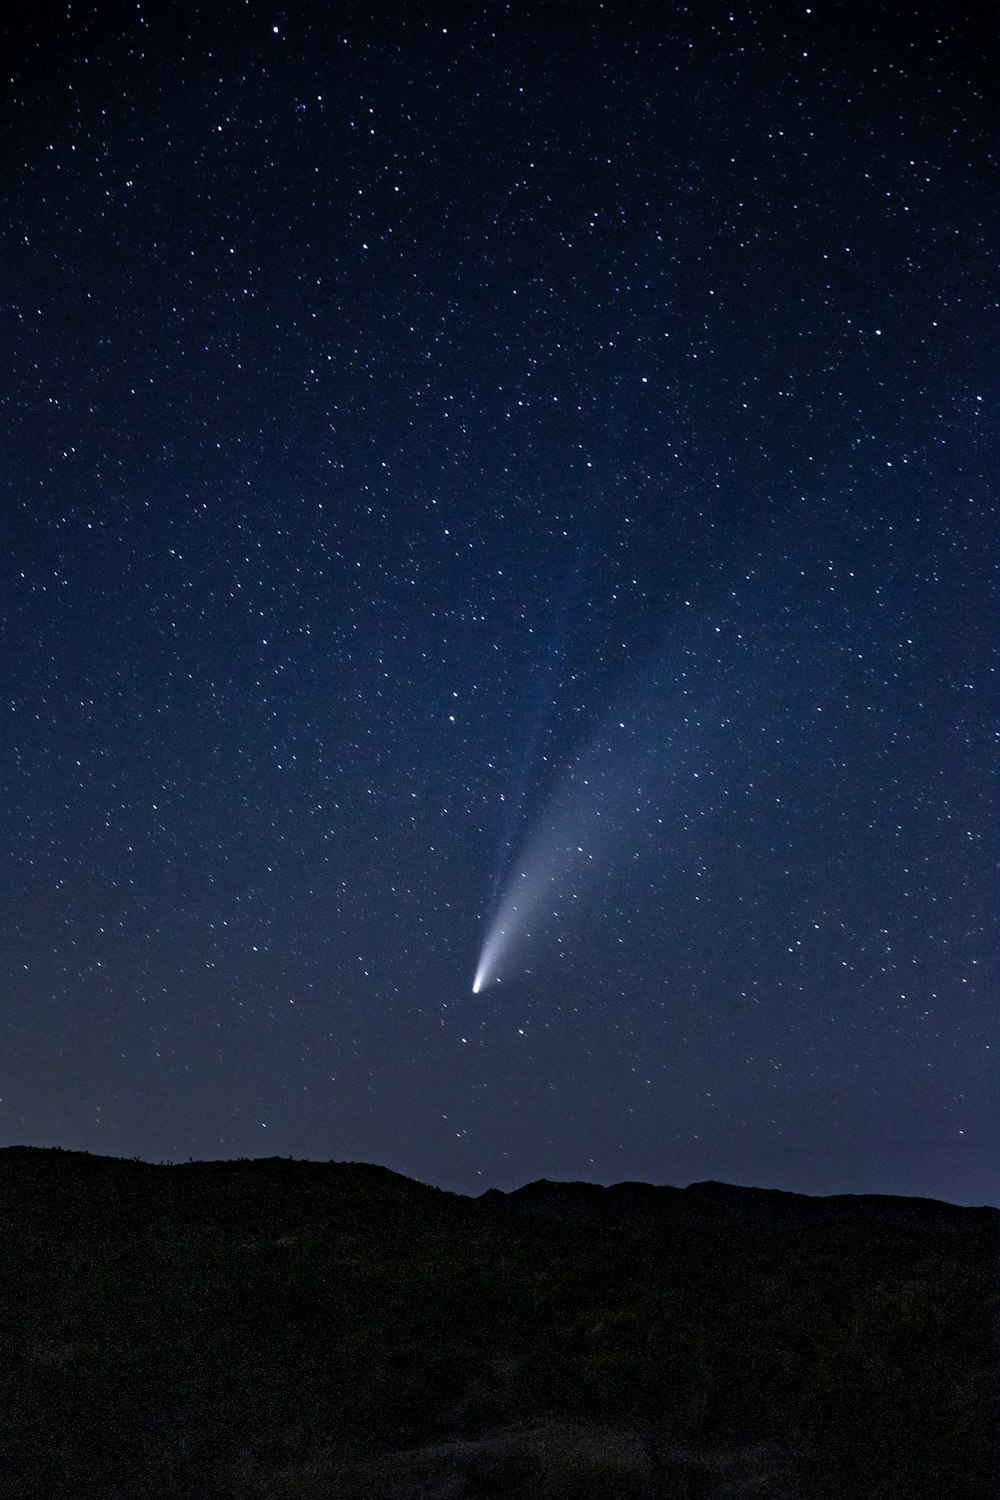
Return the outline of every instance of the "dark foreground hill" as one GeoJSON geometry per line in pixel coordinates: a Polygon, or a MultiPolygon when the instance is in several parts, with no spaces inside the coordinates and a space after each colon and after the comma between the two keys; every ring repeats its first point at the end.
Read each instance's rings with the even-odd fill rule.
{"type": "Polygon", "coordinates": [[[592,1500],[824,1500],[854,1495],[890,1500],[992,1500],[997,1492],[997,1213],[908,1198],[813,1198],[705,1183],[685,1189],[546,1183],[467,1200],[372,1166],[275,1160],[163,1166],[15,1147],[0,1154],[0,1493],[25,1499],[190,1500],[474,1500],[592,1500]]]}

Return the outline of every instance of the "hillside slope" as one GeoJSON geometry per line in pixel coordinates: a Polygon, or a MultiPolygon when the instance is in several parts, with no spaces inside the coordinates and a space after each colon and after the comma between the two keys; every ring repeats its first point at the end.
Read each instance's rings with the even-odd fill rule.
{"type": "Polygon", "coordinates": [[[0,1358],[6,1433],[0,1448],[0,1491],[24,1497],[282,1497],[286,1500],[471,1500],[476,1497],[715,1497],[720,1500],[877,1495],[886,1500],[991,1500],[996,1491],[998,1211],[891,1197],[815,1199],[709,1183],[684,1189],[543,1182],[467,1200],[367,1165],[270,1160],[164,1166],[13,1147],[0,1152],[0,1358]]]}

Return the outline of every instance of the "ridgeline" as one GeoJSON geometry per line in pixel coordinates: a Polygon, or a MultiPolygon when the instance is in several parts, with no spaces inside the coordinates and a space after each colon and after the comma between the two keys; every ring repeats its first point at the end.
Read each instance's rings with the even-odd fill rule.
{"type": "Polygon", "coordinates": [[[371,1165],[266,1159],[168,1166],[15,1146],[0,1151],[0,1376],[3,1386],[0,1492],[26,1500],[128,1500],[141,1496],[186,1500],[817,1500],[994,1500],[997,1489],[999,1211],[903,1197],[817,1197],[704,1183],[682,1188],[546,1182],[465,1199],[371,1165]]]}

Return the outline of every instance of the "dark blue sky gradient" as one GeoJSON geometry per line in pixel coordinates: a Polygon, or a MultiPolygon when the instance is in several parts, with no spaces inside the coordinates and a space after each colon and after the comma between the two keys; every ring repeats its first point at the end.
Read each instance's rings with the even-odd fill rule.
{"type": "Polygon", "coordinates": [[[275,1154],[374,1161],[463,1192],[548,1176],[680,1183],[707,1177],[808,1191],[882,1191],[997,1202],[994,879],[996,182],[989,101],[996,55],[987,5],[715,4],[47,5],[5,27],[3,476],[0,1139],[159,1159],[275,1154]],[[584,829],[603,811],[599,858],[554,886],[525,963],[475,998],[469,992],[499,869],[568,796],[584,829]],[[580,782],[599,763],[593,804],[580,782]]]}

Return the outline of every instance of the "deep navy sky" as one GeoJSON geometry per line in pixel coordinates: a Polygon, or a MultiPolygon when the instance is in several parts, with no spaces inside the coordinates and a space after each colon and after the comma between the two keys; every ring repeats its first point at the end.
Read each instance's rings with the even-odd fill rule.
{"type": "Polygon", "coordinates": [[[39,4],[5,36],[2,141],[2,627],[0,1139],[159,1159],[271,1155],[370,1160],[462,1192],[549,1176],[679,1183],[708,1178],[815,1192],[883,1191],[995,1202],[994,651],[995,210],[989,94],[996,61],[988,4],[706,3],[213,4],[39,4]],[[528,941],[474,997],[471,983],[497,898],[533,870],[541,886],[528,941]]]}

